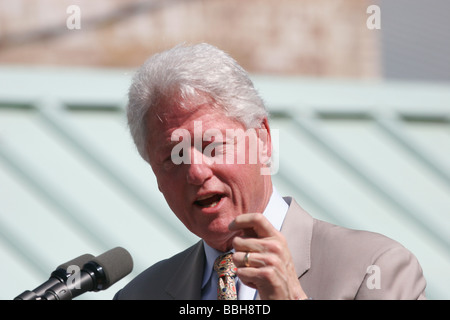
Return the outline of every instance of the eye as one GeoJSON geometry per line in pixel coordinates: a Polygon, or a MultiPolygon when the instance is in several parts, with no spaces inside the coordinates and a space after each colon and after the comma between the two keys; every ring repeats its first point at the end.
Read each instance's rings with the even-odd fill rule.
{"type": "Polygon", "coordinates": [[[165,170],[169,170],[182,163],[183,151],[182,149],[177,153],[170,154],[162,160],[162,165],[165,170]]]}
{"type": "Polygon", "coordinates": [[[213,141],[213,142],[206,144],[204,144],[203,149],[203,154],[206,156],[210,157],[214,157],[219,155],[223,155],[225,152],[225,148],[226,142],[224,141],[213,141]]]}
{"type": "Polygon", "coordinates": [[[217,142],[215,146],[215,149],[214,150],[218,152],[220,154],[224,154],[226,152],[227,148],[227,141],[222,141],[224,142],[217,142]]]}

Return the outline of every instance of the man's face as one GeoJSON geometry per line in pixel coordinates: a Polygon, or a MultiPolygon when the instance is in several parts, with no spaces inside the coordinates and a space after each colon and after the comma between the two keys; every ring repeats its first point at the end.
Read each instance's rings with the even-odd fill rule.
{"type": "MultiPolygon", "coordinates": [[[[249,149],[246,148],[245,164],[237,160],[239,153],[237,147],[238,139],[227,139],[227,131],[247,130],[243,124],[226,116],[216,108],[205,104],[190,111],[173,106],[167,106],[168,111],[161,118],[150,112],[147,119],[149,131],[147,148],[149,156],[149,161],[156,176],[159,188],[173,212],[189,230],[204,240],[211,246],[219,250],[224,251],[231,249],[231,242],[234,236],[228,229],[228,225],[239,215],[245,213],[263,212],[272,191],[270,176],[262,175],[260,170],[263,166],[260,161],[249,163],[249,149]],[[179,164],[174,164],[172,152],[175,146],[179,146],[182,140],[172,139],[172,133],[181,131],[190,135],[190,140],[183,140],[185,144],[180,156],[189,160],[179,164]],[[215,137],[205,139],[205,132],[216,132],[215,137]],[[221,163],[215,163],[213,159],[223,155],[225,160],[221,163]],[[230,153],[232,147],[234,153],[230,153]]],[[[270,136],[261,138],[258,142],[265,141],[264,147],[270,148],[270,136]]],[[[267,119],[263,124],[268,133],[267,119]]],[[[253,131],[257,138],[260,138],[257,131],[253,131]]]]}

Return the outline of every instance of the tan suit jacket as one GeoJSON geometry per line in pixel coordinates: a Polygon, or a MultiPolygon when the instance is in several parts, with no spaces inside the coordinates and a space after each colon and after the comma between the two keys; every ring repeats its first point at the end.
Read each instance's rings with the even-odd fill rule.
{"type": "MultiPolygon", "coordinates": [[[[306,212],[291,198],[284,198],[290,205],[281,230],[286,239],[293,258],[298,278],[305,293],[313,299],[424,299],[426,282],[417,259],[410,252],[397,242],[382,235],[370,232],[353,230],[337,226],[313,218],[306,212]]],[[[140,274],[115,295],[114,299],[158,299],[197,300],[201,299],[201,286],[205,259],[203,245],[200,241],[188,249],[166,260],[160,261],[140,274]]]]}

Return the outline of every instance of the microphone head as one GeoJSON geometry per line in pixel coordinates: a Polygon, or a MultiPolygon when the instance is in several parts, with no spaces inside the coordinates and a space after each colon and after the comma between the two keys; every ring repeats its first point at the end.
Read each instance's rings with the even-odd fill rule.
{"type": "Polygon", "coordinates": [[[91,260],[101,266],[105,275],[105,282],[102,289],[105,289],[120,280],[131,272],[133,268],[133,260],[131,256],[128,251],[121,247],[116,247],[98,256],[91,260]]]}

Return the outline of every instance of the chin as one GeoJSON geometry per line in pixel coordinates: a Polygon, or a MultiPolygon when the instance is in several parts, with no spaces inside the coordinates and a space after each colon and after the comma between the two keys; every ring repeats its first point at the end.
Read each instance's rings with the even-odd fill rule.
{"type": "Polygon", "coordinates": [[[210,225],[207,232],[201,238],[205,240],[209,245],[219,250],[224,251],[228,250],[231,245],[232,240],[237,233],[235,232],[231,232],[228,228],[229,222],[224,224],[216,225],[210,225]],[[221,249],[225,247],[228,249],[221,249]]]}

